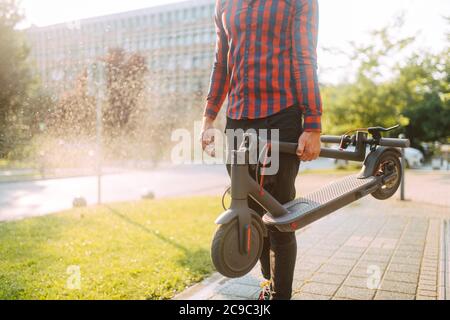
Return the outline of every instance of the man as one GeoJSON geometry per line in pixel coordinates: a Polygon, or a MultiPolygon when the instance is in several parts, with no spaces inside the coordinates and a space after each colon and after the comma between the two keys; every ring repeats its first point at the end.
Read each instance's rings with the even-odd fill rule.
{"type": "MultiPolygon", "coordinates": [[[[217,37],[215,58],[203,121],[202,144],[204,150],[214,142],[213,132],[215,119],[226,97],[228,96],[227,129],[279,129],[280,141],[291,142],[298,142],[297,157],[283,154],[279,155],[279,172],[264,186],[280,203],[287,203],[295,198],[295,180],[299,169],[300,161],[313,161],[320,155],[320,140],[322,105],[317,78],[317,64],[318,0],[217,0],[215,19],[217,37]]],[[[282,233],[273,228],[269,228],[269,235],[264,244],[263,254],[260,259],[263,276],[271,284],[262,292],[270,293],[271,299],[290,299],[292,294],[292,286],[297,250],[295,233],[282,233]]],[[[263,209],[250,198],[249,206],[260,214],[264,213],[263,209]]],[[[268,298],[264,293],[261,297],[268,298]]]]}

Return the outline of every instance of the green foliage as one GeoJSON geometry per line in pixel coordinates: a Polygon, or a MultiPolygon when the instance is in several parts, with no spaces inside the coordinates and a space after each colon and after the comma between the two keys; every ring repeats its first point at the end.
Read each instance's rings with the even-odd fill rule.
{"type": "MultiPolygon", "coordinates": [[[[399,123],[406,129],[402,129],[413,142],[444,140],[450,136],[449,91],[449,69],[448,50],[438,55],[427,53],[417,53],[407,57],[405,51],[414,40],[410,38],[396,39],[394,35],[401,27],[401,21],[395,25],[373,32],[371,38],[370,45],[353,45],[353,53],[348,57],[359,64],[354,81],[336,85],[323,86],[323,97],[325,109],[325,118],[324,125],[326,133],[335,134],[341,134],[352,129],[363,128],[376,125],[389,126],[399,123]],[[394,57],[399,60],[404,62],[392,63],[394,57]]],[[[391,133],[395,137],[401,131],[396,131],[391,133]]]]}
{"type": "MultiPolygon", "coordinates": [[[[16,0],[2,0],[0,4],[0,93],[0,159],[10,155],[12,151],[26,144],[32,136],[37,131],[39,124],[35,121],[38,117],[36,115],[44,104],[45,96],[39,88],[39,84],[37,80],[32,74],[28,61],[29,49],[26,43],[24,35],[21,31],[16,30],[17,24],[23,19],[19,13],[16,0]]],[[[20,156],[20,152],[16,151],[16,156],[20,156]]]]}
{"type": "Polygon", "coordinates": [[[168,299],[209,275],[213,270],[210,260],[209,247],[214,228],[214,218],[221,211],[219,198],[211,197],[146,201],[72,210],[58,214],[15,222],[0,223],[0,294],[0,300],[5,299],[168,299]],[[79,290],[70,289],[67,285],[70,275],[70,266],[79,266],[82,285],[79,290]]]}
{"type": "Polygon", "coordinates": [[[77,79],[74,88],[63,93],[58,102],[52,108],[48,110],[45,121],[47,125],[49,133],[54,136],[59,138],[63,137],[67,138],[74,137],[91,137],[95,135],[95,125],[96,119],[95,102],[95,98],[88,95],[88,79],[87,72],[85,69],[77,79]]]}
{"type": "Polygon", "coordinates": [[[129,128],[132,116],[138,112],[139,104],[145,88],[145,77],[148,73],[146,58],[139,54],[128,54],[122,49],[112,49],[105,58],[106,64],[106,77],[108,101],[104,111],[104,117],[105,129],[109,137],[114,137],[118,135],[126,133],[126,131],[134,128],[129,128]]]}
{"type": "Polygon", "coordinates": [[[405,104],[402,107],[402,114],[409,119],[409,123],[406,129],[407,136],[411,137],[413,142],[428,141],[440,141],[445,142],[446,138],[450,137],[450,75],[449,52],[447,51],[439,55],[434,55],[428,54],[423,56],[415,55],[410,58],[401,70],[396,82],[392,85],[397,93],[397,98],[405,104]]]}

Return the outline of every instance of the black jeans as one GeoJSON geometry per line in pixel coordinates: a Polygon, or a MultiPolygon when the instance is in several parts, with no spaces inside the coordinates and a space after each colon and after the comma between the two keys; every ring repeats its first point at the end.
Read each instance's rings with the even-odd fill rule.
{"type": "MultiPolygon", "coordinates": [[[[290,300],[292,293],[292,287],[295,264],[296,260],[297,248],[295,233],[283,233],[279,231],[274,227],[268,227],[268,236],[264,242],[263,250],[260,260],[261,267],[264,278],[271,281],[272,295],[272,299],[277,300],[290,300]]],[[[279,141],[288,142],[297,142],[303,130],[302,125],[302,114],[298,106],[293,106],[272,116],[262,119],[249,120],[251,119],[237,120],[227,119],[226,129],[241,129],[245,131],[251,129],[279,129],[279,141]]],[[[270,193],[282,204],[292,201],[296,198],[295,182],[299,169],[300,161],[295,155],[279,154],[279,172],[274,176],[265,176],[264,188],[270,193]]],[[[266,212],[262,207],[249,197],[248,201],[249,207],[262,216],[266,212]]],[[[250,174],[255,177],[255,168],[250,168],[250,174]]],[[[230,166],[227,166],[228,172],[230,172],[230,166]]]]}

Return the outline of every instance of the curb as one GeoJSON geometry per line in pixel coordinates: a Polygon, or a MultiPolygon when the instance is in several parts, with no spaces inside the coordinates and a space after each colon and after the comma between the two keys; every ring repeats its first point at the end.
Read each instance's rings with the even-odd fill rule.
{"type": "Polygon", "coordinates": [[[208,299],[211,295],[211,291],[222,285],[226,282],[230,280],[224,277],[216,272],[203,281],[192,286],[188,288],[181,293],[175,296],[172,300],[204,300],[208,299]]]}

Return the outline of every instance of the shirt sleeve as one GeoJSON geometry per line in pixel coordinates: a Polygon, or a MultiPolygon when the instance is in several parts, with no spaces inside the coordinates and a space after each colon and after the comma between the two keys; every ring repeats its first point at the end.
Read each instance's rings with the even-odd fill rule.
{"type": "Polygon", "coordinates": [[[292,30],[292,36],[293,42],[292,53],[293,69],[295,80],[297,97],[304,114],[304,130],[307,132],[321,132],[322,103],[317,74],[317,53],[318,31],[318,0],[295,0],[295,15],[292,30]]]}
{"type": "Polygon", "coordinates": [[[210,84],[204,115],[209,117],[215,119],[220,110],[229,90],[229,79],[227,58],[229,49],[227,36],[222,22],[221,5],[220,6],[221,0],[216,1],[215,17],[216,41],[215,59],[214,60],[213,67],[211,75],[210,84]]]}

